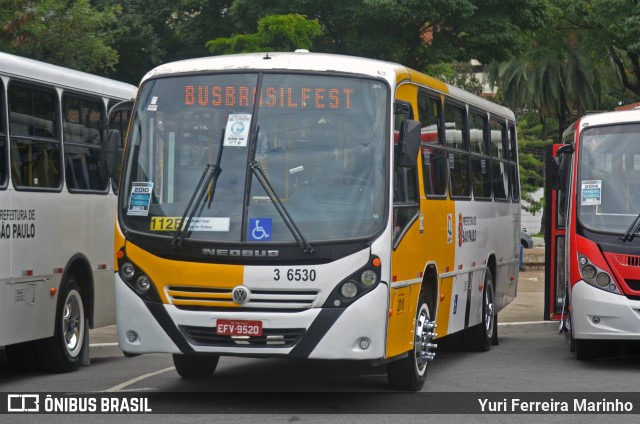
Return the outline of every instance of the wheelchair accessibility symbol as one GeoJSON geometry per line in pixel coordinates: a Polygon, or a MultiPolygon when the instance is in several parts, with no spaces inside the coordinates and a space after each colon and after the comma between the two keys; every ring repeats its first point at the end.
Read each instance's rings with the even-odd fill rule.
{"type": "Polygon", "coordinates": [[[271,241],[272,218],[250,218],[249,227],[249,240],[254,241],[271,241]]]}

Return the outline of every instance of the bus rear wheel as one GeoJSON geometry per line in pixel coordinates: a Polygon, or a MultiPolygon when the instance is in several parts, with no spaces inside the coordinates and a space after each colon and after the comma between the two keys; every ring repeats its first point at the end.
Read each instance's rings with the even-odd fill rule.
{"type": "Polygon", "coordinates": [[[433,360],[435,353],[431,350],[438,346],[431,343],[434,336],[435,323],[430,320],[430,313],[427,301],[426,291],[420,293],[416,315],[414,333],[414,346],[407,356],[396,361],[392,362],[387,365],[387,374],[390,385],[396,389],[410,391],[419,391],[423,386],[427,376],[428,362],[433,360]]]}
{"type": "Polygon", "coordinates": [[[74,275],[69,275],[63,282],[60,289],[56,314],[54,336],[42,341],[39,361],[42,368],[48,371],[62,373],[76,370],[80,364],[85,348],[86,324],[84,302],[81,289],[74,275]]]}
{"type": "Polygon", "coordinates": [[[173,354],[173,360],[176,370],[181,377],[187,379],[205,379],[212,376],[219,362],[219,356],[205,356],[182,354],[173,354]]]}
{"type": "Polygon", "coordinates": [[[498,345],[497,328],[497,321],[495,311],[495,307],[493,281],[493,277],[491,271],[487,268],[485,272],[484,284],[482,298],[482,322],[470,330],[469,338],[466,344],[470,349],[480,351],[489,351],[492,345],[498,345]]]}

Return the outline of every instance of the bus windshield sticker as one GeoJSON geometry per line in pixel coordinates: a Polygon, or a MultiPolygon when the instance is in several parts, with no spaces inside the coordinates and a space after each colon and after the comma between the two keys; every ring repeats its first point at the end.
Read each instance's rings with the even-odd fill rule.
{"type": "Polygon", "coordinates": [[[224,142],[224,146],[229,146],[246,147],[248,142],[249,129],[250,129],[251,114],[230,114],[227,122],[224,142]]]}
{"type": "Polygon", "coordinates": [[[133,182],[130,197],[127,215],[132,216],[148,216],[152,190],[153,186],[153,182],[133,182]]]}
{"type": "MultiPolygon", "coordinates": [[[[230,217],[193,217],[189,224],[189,231],[223,232],[229,232],[230,228],[230,217]]],[[[150,225],[150,231],[174,231],[179,228],[182,218],[180,217],[171,217],[155,216],[151,218],[150,225]]]]}
{"type": "Polygon", "coordinates": [[[148,110],[151,111],[156,111],[158,106],[157,104],[158,98],[157,96],[153,96],[151,100],[149,107],[148,105],[148,110]]]}
{"type": "Polygon", "coordinates": [[[600,205],[601,203],[602,180],[586,180],[582,182],[582,186],[581,205],[585,206],[592,205],[600,205]]]}
{"type": "Polygon", "coordinates": [[[254,241],[270,241],[272,233],[272,218],[250,218],[249,229],[249,240],[254,241]]]}

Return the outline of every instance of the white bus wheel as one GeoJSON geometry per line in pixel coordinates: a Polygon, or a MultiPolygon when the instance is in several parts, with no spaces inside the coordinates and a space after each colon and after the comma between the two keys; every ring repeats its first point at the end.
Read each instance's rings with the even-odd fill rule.
{"type": "Polygon", "coordinates": [[[61,285],[59,294],[55,324],[54,336],[43,341],[44,347],[40,353],[40,362],[44,369],[54,372],[68,372],[76,370],[80,363],[85,347],[84,341],[86,326],[84,303],[81,290],[74,276],[69,275],[61,285]]]}
{"type": "Polygon", "coordinates": [[[495,301],[493,279],[491,271],[487,268],[485,272],[484,286],[482,296],[482,318],[481,323],[470,329],[467,340],[465,340],[465,346],[472,350],[483,351],[489,351],[492,345],[498,345],[497,334],[497,324],[495,310],[495,301]]]}

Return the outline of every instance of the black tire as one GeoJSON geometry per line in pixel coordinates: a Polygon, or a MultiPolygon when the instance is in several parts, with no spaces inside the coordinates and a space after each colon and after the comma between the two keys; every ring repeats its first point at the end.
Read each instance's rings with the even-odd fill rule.
{"type": "Polygon", "coordinates": [[[470,329],[466,345],[469,349],[479,351],[489,351],[493,342],[494,336],[496,339],[495,344],[497,344],[497,321],[495,311],[495,295],[493,281],[493,277],[491,271],[487,268],[485,272],[484,285],[482,297],[482,322],[470,329]]]}
{"type": "Polygon", "coordinates": [[[493,333],[491,341],[491,345],[493,346],[497,346],[499,345],[498,332],[498,316],[496,313],[494,316],[493,333]]]}
{"type": "Polygon", "coordinates": [[[212,376],[218,364],[220,357],[218,356],[206,356],[177,354],[173,354],[173,360],[176,370],[181,377],[187,379],[206,379],[212,376]]]}
{"type": "Polygon", "coordinates": [[[37,341],[31,341],[5,346],[5,353],[11,369],[22,372],[30,372],[38,370],[38,363],[36,354],[38,346],[37,341]]]}
{"type": "Polygon", "coordinates": [[[396,361],[392,362],[387,365],[387,374],[390,385],[396,389],[410,391],[417,391],[422,388],[426,380],[429,360],[423,355],[431,353],[432,345],[431,347],[433,329],[427,328],[431,316],[427,302],[426,292],[421,292],[419,298],[415,322],[415,335],[414,346],[407,356],[396,361]]]}
{"type": "Polygon", "coordinates": [[[594,347],[594,342],[591,340],[574,339],[575,352],[577,360],[582,361],[588,361],[593,360],[595,356],[594,347]]]}
{"type": "Polygon", "coordinates": [[[565,336],[565,340],[566,340],[570,347],[570,351],[571,353],[575,353],[576,347],[576,341],[573,337],[572,330],[572,323],[571,314],[572,313],[568,312],[565,319],[564,327],[563,331],[565,336]]]}
{"type": "Polygon", "coordinates": [[[74,275],[68,275],[61,285],[58,300],[55,322],[54,337],[42,340],[42,347],[39,352],[39,361],[42,368],[47,371],[61,373],[75,371],[79,366],[86,347],[84,341],[86,334],[86,316],[84,307],[85,303],[81,289],[74,275]]]}

